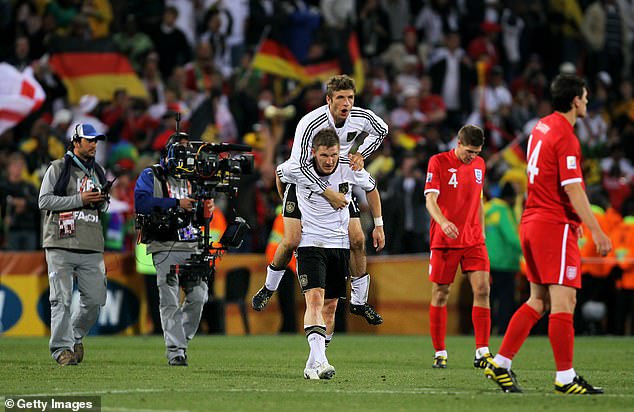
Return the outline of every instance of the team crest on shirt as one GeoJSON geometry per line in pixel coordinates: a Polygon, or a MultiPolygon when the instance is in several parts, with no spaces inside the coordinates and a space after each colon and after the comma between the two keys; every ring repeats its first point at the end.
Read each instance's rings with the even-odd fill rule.
{"type": "Polygon", "coordinates": [[[305,275],[301,275],[297,278],[299,279],[300,286],[305,287],[308,285],[308,279],[307,275],[303,274],[305,275]]]}
{"type": "Polygon", "coordinates": [[[483,174],[481,169],[474,169],[475,176],[476,182],[477,183],[479,184],[482,183],[482,178],[483,174]]]}
{"type": "Polygon", "coordinates": [[[357,134],[357,133],[353,131],[348,133],[346,138],[347,142],[351,142],[356,138],[357,134]]]}
{"type": "Polygon", "coordinates": [[[431,182],[433,177],[433,173],[432,172],[428,172],[427,174],[426,181],[427,183],[431,182]]]}
{"type": "Polygon", "coordinates": [[[566,159],[567,169],[571,170],[575,170],[577,168],[576,157],[574,156],[567,156],[566,159]]]}
{"type": "Polygon", "coordinates": [[[286,204],[285,208],[287,213],[293,213],[293,210],[294,212],[296,206],[295,202],[290,202],[289,200],[286,204]]]}
{"type": "Polygon", "coordinates": [[[339,186],[339,193],[343,193],[344,194],[348,193],[349,189],[349,183],[347,182],[343,183],[340,183],[339,186]]]}
{"type": "Polygon", "coordinates": [[[577,276],[577,267],[573,266],[567,266],[566,269],[566,275],[567,279],[572,280],[576,278],[577,276]]]}

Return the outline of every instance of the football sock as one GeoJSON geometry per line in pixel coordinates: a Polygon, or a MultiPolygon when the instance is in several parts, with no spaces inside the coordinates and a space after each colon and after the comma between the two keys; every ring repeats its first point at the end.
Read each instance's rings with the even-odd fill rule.
{"type": "Polygon", "coordinates": [[[446,306],[436,306],[430,305],[429,315],[430,317],[430,332],[432,340],[432,343],[436,352],[446,350],[445,340],[447,319],[447,310],[446,306]]]}
{"type": "Polygon", "coordinates": [[[490,350],[488,346],[484,346],[476,349],[475,353],[475,357],[478,358],[482,358],[485,354],[489,353],[490,355],[490,350]]]}
{"type": "Polygon", "coordinates": [[[285,272],[285,268],[281,269],[277,268],[271,264],[267,266],[267,273],[265,282],[265,286],[268,290],[272,291],[276,291],[278,288],[282,278],[285,272]]]}
{"type": "Polygon", "coordinates": [[[541,315],[526,303],[517,310],[511,319],[506,332],[503,338],[502,344],[498,353],[508,359],[512,360],[530,333],[531,329],[537,322],[540,319],[541,315]]]}
{"type": "Polygon", "coordinates": [[[310,350],[309,358],[307,362],[307,365],[317,362],[322,363],[326,361],[325,348],[326,325],[305,325],[304,328],[310,350]]]}
{"type": "Polygon", "coordinates": [[[512,364],[512,360],[505,357],[499,354],[496,354],[493,360],[496,365],[505,369],[510,370],[512,364]]]}
{"type": "Polygon", "coordinates": [[[370,276],[367,272],[363,275],[358,277],[351,277],[351,304],[356,305],[366,305],[368,296],[370,281],[370,276]]]}
{"type": "Polygon", "coordinates": [[[330,334],[327,334],[325,337],[325,347],[327,348],[332,340],[333,338],[334,332],[330,334]]]}
{"type": "Polygon", "coordinates": [[[474,329],[475,341],[475,347],[477,348],[488,347],[491,327],[491,321],[490,310],[491,309],[477,306],[472,306],[472,321],[474,329]]]}
{"type": "Polygon", "coordinates": [[[557,371],[565,371],[571,369],[573,364],[574,340],[574,336],[573,315],[570,313],[561,312],[550,314],[549,319],[548,334],[554,356],[557,371]]]}
{"type": "Polygon", "coordinates": [[[574,368],[570,369],[556,372],[556,382],[558,382],[564,385],[571,383],[574,379],[576,375],[574,368]]]}

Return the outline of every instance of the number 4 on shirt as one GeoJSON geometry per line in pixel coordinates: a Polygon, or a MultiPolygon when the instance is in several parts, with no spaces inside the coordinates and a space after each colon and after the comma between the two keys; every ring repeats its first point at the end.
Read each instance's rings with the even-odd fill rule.
{"type": "MultiPolygon", "coordinates": [[[[542,145],[542,141],[540,140],[532,151],[531,150],[528,155],[527,172],[530,184],[533,184],[535,176],[539,174],[539,169],[537,166],[540,150],[542,145]]],[[[530,141],[532,139],[531,135],[528,146],[530,151],[530,141]]]]}
{"type": "Polygon", "coordinates": [[[453,185],[454,188],[456,188],[458,184],[456,173],[452,173],[452,174],[448,183],[448,185],[453,185]]]}

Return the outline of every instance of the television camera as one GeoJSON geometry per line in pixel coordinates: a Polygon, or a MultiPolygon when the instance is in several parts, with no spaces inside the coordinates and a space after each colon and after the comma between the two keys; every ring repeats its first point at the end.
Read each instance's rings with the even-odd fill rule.
{"type": "Polygon", "coordinates": [[[178,282],[184,287],[194,286],[200,280],[207,282],[212,279],[215,273],[215,262],[227,249],[240,247],[249,226],[243,218],[237,217],[227,227],[219,241],[215,242],[210,238],[210,224],[213,218],[213,213],[208,213],[207,206],[209,200],[214,198],[218,192],[225,193],[231,201],[237,198],[240,181],[243,175],[253,174],[254,168],[253,154],[243,153],[251,150],[250,146],[241,144],[213,143],[198,141],[190,141],[186,134],[179,132],[179,116],[177,116],[177,131],[170,138],[163,154],[163,179],[171,176],[178,179],[186,179],[192,187],[192,193],[190,197],[196,200],[193,210],[189,212],[179,207],[171,208],[166,211],[157,210],[148,215],[137,214],[136,225],[141,231],[141,242],[177,240],[197,241],[199,252],[192,254],[183,264],[171,266],[167,281],[171,284],[178,282]]]}

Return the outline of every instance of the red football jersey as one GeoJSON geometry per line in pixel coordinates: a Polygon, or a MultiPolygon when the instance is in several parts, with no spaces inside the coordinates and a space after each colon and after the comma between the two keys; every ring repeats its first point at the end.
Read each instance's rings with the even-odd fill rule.
{"type": "Polygon", "coordinates": [[[452,239],[445,235],[439,225],[432,218],[430,228],[430,238],[431,248],[464,248],[484,243],[483,230],[480,218],[481,199],[486,168],[484,160],[479,156],[475,158],[471,164],[464,164],[456,155],[453,149],[430,157],[424,193],[434,192],[438,193],[437,203],[444,216],[456,225],[459,231],[459,235],[456,239],[452,239]]]}
{"type": "Polygon", "coordinates": [[[563,115],[556,112],[539,120],[533,129],[532,134],[529,138],[527,152],[527,171],[528,179],[527,200],[522,218],[522,222],[536,221],[579,225],[581,221],[564,190],[564,186],[571,183],[579,182],[584,186],[581,165],[582,160],[580,144],[573,131],[573,127],[563,115]]]}

